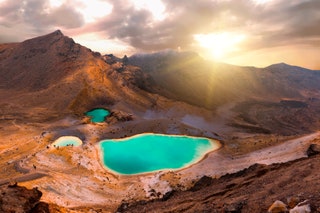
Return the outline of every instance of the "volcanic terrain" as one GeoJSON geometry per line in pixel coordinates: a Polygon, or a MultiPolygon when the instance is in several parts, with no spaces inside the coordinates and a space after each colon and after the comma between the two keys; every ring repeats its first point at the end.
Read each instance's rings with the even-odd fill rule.
{"type": "MultiPolygon", "coordinates": [[[[10,203],[17,195],[16,191],[35,197],[27,209],[34,209],[40,198],[44,212],[196,212],[265,212],[274,201],[279,200],[287,204],[289,210],[305,200],[314,213],[320,210],[319,186],[320,102],[320,72],[280,63],[263,68],[242,67],[205,61],[196,53],[167,51],[151,54],[140,54],[117,59],[113,54],[102,55],[78,44],[58,30],[47,35],[30,39],[20,43],[0,44],[0,192],[0,212],[10,209],[10,203]],[[99,159],[98,143],[101,139],[126,137],[146,132],[198,136],[211,138],[221,142],[221,149],[210,153],[200,162],[184,169],[173,171],[164,171],[130,176],[114,174],[103,166],[99,159]],[[105,122],[97,124],[91,123],[84,113],[99,106],[112,112],[105,122]],[[68,135],[77,136],[85,143],[78,147],[55,147],[50,145],[59,137],[68,135]],[[19,186],[38,189],[29,192],[19,186]]],[[[13,202],[12,209],[18,208],[13,202]]]]}

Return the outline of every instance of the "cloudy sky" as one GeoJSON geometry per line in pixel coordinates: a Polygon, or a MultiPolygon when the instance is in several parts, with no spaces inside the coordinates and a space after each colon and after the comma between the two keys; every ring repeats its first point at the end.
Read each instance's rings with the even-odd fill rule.
{"type": "Polygon", "coordinates": [[[139,52],[153,52],[168,49],[173,49],[179,51],[195,51],[207,59],[240,65],[250,65],[262,67],[275,63],[284,62],[313,69],[320,69],[320,0],[14,0],[0,0],[0,43],[22,41],[26,39],[46,34],[58,29],[79,43],[101,53],[112,53],[121,57],[125,54],[129,55],[139,52]]]}

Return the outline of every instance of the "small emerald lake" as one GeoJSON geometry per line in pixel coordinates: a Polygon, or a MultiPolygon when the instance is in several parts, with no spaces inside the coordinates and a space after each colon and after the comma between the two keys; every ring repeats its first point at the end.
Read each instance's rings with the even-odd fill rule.
{"type": "Polygon", "coordinates": [[[104,122],[106,117],[111,114],[110,113],[108,110],[101,108],[96,108],[98,109],[94,109],[85,113],[85,115],[90,117],[91,118],[91,122],[95,123],[104,122]]]}
{"type": "Polygon", "coordinates": [[[80,138],[73,136],[64,136],[60,137],[52,143],[53,146],[57,146],[61,147],[66,146],[78,146],[82,145],[82,140],[80,138]]]}
{"type": "Polygon", "coordinates": [[[220,147],[220,143],[216,141],[207,138],[157,134],[148,133],[146,134],[142,134],[127,138],[121,139],[110,139],[101,141],[99,145],[103,165],[112,171],[119,174],[130,175],[158,171],[158,170],[177,169],[181,169],[189,166],[203,159],[206,154],[220,147]]]}

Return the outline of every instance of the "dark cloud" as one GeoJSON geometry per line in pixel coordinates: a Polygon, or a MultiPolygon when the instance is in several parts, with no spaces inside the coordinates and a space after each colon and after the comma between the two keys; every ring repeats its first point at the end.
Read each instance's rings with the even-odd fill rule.
{"type": "Polygon", "coordinates": [[[74,28],[81,27],[84,23],[84,19],[82,15],[78,12],[70,5],[63,5],[53,10],[48,14],[46,15],[46,19],[45,19],[48,25],[53,26],[60,26],[66,28],[74,28]]]}
{"type": "Polygon", "coordinates": [[[263,48],[290,45],[301,44],[313,46],[315,45],[315,40],[319,41],[317,46],[320,46],[320,28],[318,27],[320,24],[320,1],[316,0],[286,1],[284,0],[279,0],[269,6],[260,6],[256,8],[259,9],[259,13],[254,14],[254,16],[249,17],[250,23],[256,26],[255,30],[248,30],[250,34],[259,39],[256,41],[252,41],[250,45],[253,48],[263,48]]]}
{"type": "Polygon", "coordinates": [[[153,20],[152,15],[150,11],[144,10],[136,10],[134,6],[130,1],[122,0],[115,0],[113,1],[109,1],[113,6],[112,13],[94,25],[94,30],[96,31],[105,32],[106,36],[112,39],[115,38],[125,41],[129,43],[135,47],[140,47],[143,43],[143,38],[146,33],[152,29],[151,24],[152,26],[153,20]]]}
{"type": "Polygon", "coordinates": [[[288,32],[288,36],[291,36],[299,38],[312,37],[319,37],[320,33],[320,1],[306,1],[293,6],[289,8],[288,14],[291,14],[291,21],[288,28],[290,29],[288,32]]]}
{"type": "MultiPolygon", "coordinates": [[[[0,4],[0,12],[1,16],[0,23],[0,28],[6,30],[8,34],[11,28],[23,27],[20,32],[22,37],[24,35],[35,34],[39,35],[60,27],[65,28],[74,28],[82,26],[84,22],[83,16],[78,12],[70,5],[66,4],[54,9],[50,8],[49,1],[45,0],[12,1],[8,0],[0,4]],[[32,32],[25,32],[22,30],[28,30],[32,32]]],[[[1,43],[1,36],[0,41],[1,43]]]]}

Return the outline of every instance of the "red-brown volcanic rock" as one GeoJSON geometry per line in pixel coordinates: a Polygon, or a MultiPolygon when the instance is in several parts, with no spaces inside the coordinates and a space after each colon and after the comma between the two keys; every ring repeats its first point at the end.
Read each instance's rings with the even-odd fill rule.
{"type": "Polygon", "coordinates": [[[213,179],[209,177],[203,177],[196,183],[194,187],[187,191],[177,192],[172,192],[162,200],[157,200],[146,202],[142,201],[130,204],[124,203],[119,207],[118,212],[129,212],[127,213],[144,212],[208,212],[261,213],[266,212],[274,201],[280,200],[287,205],[291,205],[291,209],[300,202],[307,200],[311,205],[312,212],[320,212],[320,190],[319,179],[320,159],[320,154],[307,158],[305,158],[282,164],[276,164],[268,166],[257,164],[234,174],[228,174],[218,179],[213,179]],[[295,203],[289,203],[295,198],[295,203]]]}
{"type": "MultiPolygon", "coordinates": [[[[118,63],[122,68],[120,72],[115,65],[109,64],[101,57],[100,53],[93,52],[89,49],[76,43],[71,38],[64,36],[59,30],[47,35],[27,40],[21,43],[5,44],[0,44],[0,88],[2,97],[6,99],[2,104],[8,103],[26,108],[41,107],[57,112],[64,113],[77,112],[81,113],[91,107],[96,107],[100,105],[114,104],[118,101],[126,102],[130,103],[133,108],[136,105],[149,105],[148,94],[132,84],[138,84],[144,76],[136,67],[122,65],[118,63]]],[[[6,113],[11,111],[8,106],[4,106],[3,109],[6,113]]]]}
{"type": "Polygon", "coordinates": [[[34,213],[38,212],[49,213],[49,208],[48,204],[39,201],[42,195],[42,194],[39,190],[35,188],[31,189],[28,189],[24,187],[18,186],[15,184],[10,185],[0,186],[0,212],[4,212],[27,213],[34,213]]]}

